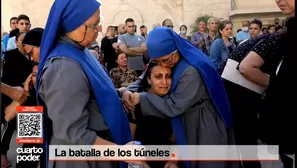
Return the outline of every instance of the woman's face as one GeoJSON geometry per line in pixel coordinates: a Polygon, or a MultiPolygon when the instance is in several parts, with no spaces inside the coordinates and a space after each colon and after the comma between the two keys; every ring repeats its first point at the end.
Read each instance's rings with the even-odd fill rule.
{"type": "Polygon", "coordinates": [[[232,24],[226,24],[223,30],[220,30],[220,32],[222,35],[222,37],[228,38],[232,36],[232,24]]]}
{"type": "Polygon", "coordinates": [[[275,33],[276,31],[276,27],[272,26],[273,27],[270,27],[269,31],[268,29],[269,33],[275,33]]]}
{"type": "Polygon", "coordinates": [[[35,89],[36,87],[36,79],[38,72],[38,65],[36,65],[33,67],[32,74],[32,80],[34,87],[35,89]]]}
{"type": "Polygon", "coordinates": [[[117,60],[116,61],[118,65],[118,66],[123,67],[127,67],[127,57],[125,53],[123,53],[119,55],[117,60]]]}
{"type": "Polygon", "coordinates": [[[216,19],[212,19],[209,23],[208,25],[208,29],[212,31],[213,32],[217,32],[218,26],[218,21],[216,19]]]}
{"type": "Polygon", "coordinates": [[[150,87],[149,92],[155,94],[159,96],[163,96],[169,92],[171,86],[172,80],[172,73],[171,69],[167,67],[163,67],[159,65],[156,66],[152,68],[150,78],[148,78],[148,82],[151,86],[151,89],[150,87]]]}
{"type": "Polygon", "coordinates": [[[180,57],[177,51],[177,50],[167,55],[154,59],[157,62],[162,66],[166,67],[171,68],[179,61],[180,57]]]}
{"type": "Polygon", "coordinates": [[[275,0],[276,3],[280,9],[280,11],[281,9],[283,13],[292,17],[293,16],[295,16],[295,0],[275,0]]]}
{"type": "Polygon", "coordinates": [[[263,30],[263,34],[269,33],[268,32],[266,28],[264,29],[263,30]]]}
{"type": "Polygon", "coordinates": [[[30,59],[36,63],[40,62],[39,61],[40,55],[40,47],[38,47],[30,45],[24,45],[24,48],[26,53],[30,58],[30,59]]]}
{"type": "Polygon", "coordinates": [[[180,28],[181,32],[187,32],[187,31],[186,27],[183,26],[180,28]]]}
{"type": "Polygon", "coordinates": [[[251,24],[249,27],[249,32],[252,38],[253,38],[259,35],[260,33],[260,28],[258,24],[251,24]]]}
{"type": "Polygon", "coordinates": [[[164,22],[164,26],[169,27],[167,28],[173,29],[174,28],[173,24],[171,20],[167,20],[164,22]]]}

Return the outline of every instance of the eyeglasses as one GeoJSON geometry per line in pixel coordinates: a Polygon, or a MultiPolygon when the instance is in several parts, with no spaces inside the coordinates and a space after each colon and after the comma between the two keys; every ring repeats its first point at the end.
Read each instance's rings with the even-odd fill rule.
{"type": "Polygon", "coordinates": [[[172,62],[174,58],[175,54],[176,52],[177,54],[177,50],[173,51],[171,54],[170,52],[170,57],[168,59],[162,60],[158,61],[160,60],[153,60],[153,61],[165,64],[168,64],[172,62]]]}
{"type": "Polygon", "coordinates": [[[98,27],[100,26],[95,26],[85,25],[86,29],[89,28],[94,29],[95,33],[99,32],[98,31],[98,27]]]}
{"type": "Polygon", "coordinates": [[[34,45],[29,52],[26,54],[30,57],[31,57],[33,53],[34,45]]]}

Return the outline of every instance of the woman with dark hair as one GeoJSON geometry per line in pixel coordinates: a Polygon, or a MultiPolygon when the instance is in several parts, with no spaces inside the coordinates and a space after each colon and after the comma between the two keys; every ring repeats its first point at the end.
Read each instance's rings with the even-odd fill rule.
{"type": "MultiPolygon", "coordinates": [[[[153,116],[143,116],[141,110],[141,106],[137,105],[135,109],[134,113],[129,113],[129,118],[132,135],[136,141],[140,141],[144,145],[170,145],[173,143],[172,136],[173,133],[170,118],[161,118],[153,116]]],[[[137,92],[146,92],[157,95],[162,97],[168,93],[171,87],[172,79],[172,70],[169,68],[160,66],[156,61],[151,61],[148,66],[141,81],[137,92]]],[[[163,168],[166,163],[164,160],[160,162],[147,162],[150,167],[155,168],[163,168]]]]}
{"type": "Polygon", "coordinates": [[[137,72],[131,69],[127,66],[127,57],[125,53],[120,51],[116,54],[116,61],[117,67],[113,68],[110,72],[110,76],[116,88],[126,87],[130,84],[137,80],[137,72]]]}
{"type": "Polygon", "coordinates": [[[187,36],[187,26],[185,25],[181,25],[179,29],[180,30],[180,34],[179,35],[183,38],[189,40],[191,40],[191,36],[187,36]]]}
{"type": "Polygon", "coordinates": [[[174,28],[173,23],[171,19],[166,19],[162,22],[162,26],[169,27],[167,28],[173,29],[174,28]]]}
{"type": "Polygon", "coordinates": [[[273,34],[274,33],[275,33],[277,28],[276,27],[275,25],[269,25],[268,28],[268,32],[273,34]]]}
{"type": "Polygon", "coordinates": [[[262,29],[262,34],[267,34],[268,33],[268,29],[265,27],[263,28],[262,29]]]}
{"type": "MultiPolygon", "coordinates": [[[[17,123],[16,117],[17,113],[16,108],[17,110],[17,106],[35,106],[37,105],[36,100],[36,78],[38,71],[38,63],[34,63],[31,72],[33,72],[29,75],[24,83],[24,89],[25,91],[30,93],[31,94],[27,97],[25,101],[16,101],[14,100],[11,104],[6,107],[4,112],[5,116],[4,115],[5,120],[4,129],[5,131],[0,135],[2,136],[1,141],[1,163],[3,167],[1,168],[6,168],[9,164],[13,167],[18,168],[22,168],[27,167],[36,168],[39,163],[42,160],[33,161],[35,162],[30,162],[24,161],[16,162],[16,156],[15,149],[16,151],[16,146],[9,144],[12,142],[14,143],[15,140],[11,141],[13,139],[11,139],[16,130],[17,123]],[[9,159],[10,163],[8,162],[9,159]]],[[[43,146],[36,144],[25,144],[21,147],[26,148],[30,148],[37,147],[35,148],[40,148],[43,146]]],[[[37,156],[40,154],[32,154],[37,156]]],[[[42,158],[44,155],[41,154],[42,158]]],[[[43,165],[42,167],[46,166],[42,164],[43,165]]]]}
{"type": "Polygon", "coordinates": [[[213,42],[210,49],[210,55],[209,57],[213,63],[219,74],[221,74],[222,73],[224,68],[224,64],[235,48],[236,46],[234,42],[233,41],[232,32],[232,28],[233,26],[231,21],[221,21],[219,24],[218,31],[219,29],[219,37],[221,38],[218,38],[214,41],[213,42]]]}

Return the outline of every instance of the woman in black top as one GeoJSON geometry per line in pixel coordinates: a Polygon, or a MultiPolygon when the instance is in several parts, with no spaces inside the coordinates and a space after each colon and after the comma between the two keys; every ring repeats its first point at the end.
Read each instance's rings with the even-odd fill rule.
{"type": "MultiPolygon", "coordinates": [[[[26,102],[13,101],[11,104],[6,107],[5,112],[5,117],[4,132],[2,132],[1,141],[1,154],[3,158],[1,158],[1,162],[5,162],[5,160],[6,154],[10,147],[9,143],[10,144],[12,136],[16,129],[17,124],[16,117],[17,114],[16,109],[17,106],[35,106],[37,105],[36,100],[36,93],[35,89],[36,77],[38,69],[38,64],[34,64],[33,67],[32,74],[28,77],[24,83],[24,90],[30,92],[30,97],[29,95],[26,101],[26,102]]],[[[21,162],[17,163],[15,167],[18,168],[33,167],[31,168],[37,167],[39,161],[31,162],[19,161],[21,162]]],[[[41,145],[25,144],[21,147],[26,148],[31,148],[33,147],[40,148],[43,146],[41,145]]],[[[35,155],[37,154],[32,154],[35,155]]]]}
{"type": "MultiPolygon", "coordinates": [[[[142,114],[140,104],[135,107],[134,113],[129,113],[129,118],[131,125],[132,133],[134,140],[139,141],[144,145],[171,145],[173,142],[173,133],[171,125],[171,121],[170,118],[160,118],[152,116],[143,116],[142,114]]],[[[149,92],[161,96],[163,96],[169,92],[171,84],[172,79],[171,75],[171,69],[169,68],[162,67],[152,60],[149,64],[139,87],[138,92],[149,92]]],[[[165,163],[167,162],[161,161],[157,162],[148,162],[148,165],[153,168],[164,168],[165,163]]]]}

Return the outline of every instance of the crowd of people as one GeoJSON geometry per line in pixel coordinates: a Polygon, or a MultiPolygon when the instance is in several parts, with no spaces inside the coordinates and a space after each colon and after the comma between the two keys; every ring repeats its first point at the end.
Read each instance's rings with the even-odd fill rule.
{"type": "MultiPolygon", "coordinates": [[[[31,28],[30,18],[23,14],[10,19],[11,31],[2,37],[1,50],[1,93],[1,168],[16,167],[45,167],[66,168],[70,167],[111,168],[119,166],[118,162],[62,162],[48,161],[45,154],[38,162],[17,162],[6,155],[15,141],[11,139],[16,132],[16,107],[21,105],[28,106],[45,106],[44,119],[45,145],[124,145],[139,141],[145,145],[256,145],[260,143],[280,146],[279,154],[284,168],[293,168],[293,157],[296,151],[295,121],[294,112],[294,99],[287,94],[297,95],[296,83],[293,77],[295,73],[294,65],[297,61],[294,55],[294,45],[293,40],[296,35],[295,0],[275,0],[284,14],[289,15],[283,26],[277,17],[272,25],[264,29],[261,20],[243,21],[241,29],[237,31],[236,37],[232,36],[232,22],[228,20],[219,20],[213,17],[206,22],[202,20],[198,23],[198,31],[189,37],[186,24],[179,27],[179,33],[174,32],[172,20],[166,19],[160,24],[155,24],[153,30],[148,33],[146,25],[140,26],[140,34],[136,33],[135,21],[130,17],[117,27],[109,26],[100,45],[96,40],[100,30],[100,3],[95,0],[84,1],[78,0],[55,0],[49,14],[45,28],[31,28]]],[[[175,168],[179,167],[192,168],[261,168],[260,161],[222,162],[174,162],[170,161],[152,162],[127,161],[127,163],[139,163],[145,167],[160,168],[175,168]]],[[[25,144],[24,147],[39,146],[35,144],[25,144]]]]}

